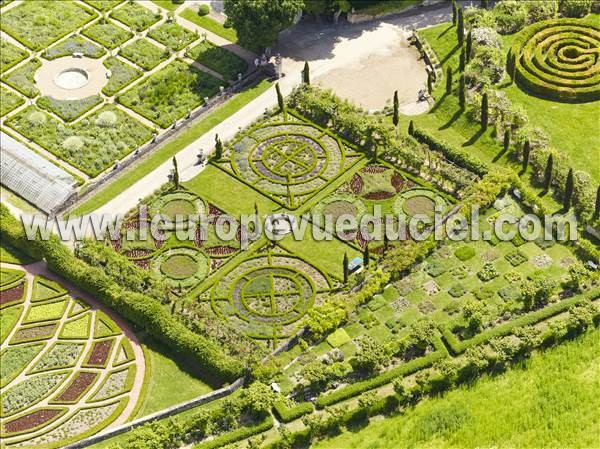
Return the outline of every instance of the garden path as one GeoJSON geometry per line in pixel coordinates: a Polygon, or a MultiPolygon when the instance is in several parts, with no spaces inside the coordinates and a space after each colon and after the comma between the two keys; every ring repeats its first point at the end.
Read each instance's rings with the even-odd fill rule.
{"type": "MultiPolygon", "coordinates": [[[[24,271],[27,282],[24,304],[26,308],[31,302],[34,280],[35,276],[42,276],[58,283],[65,288],[72,298],[81,298],[94,310],[100,310],[107,314],[120,328],[125,338],[129,339],[134,352],[136,361],[136,373],[132,388],[128,394],[129,401],[117,419],[112,422],[105,430],[123,424],[131,418],[141,394],[144,382],[146,370],[144,352],[137,337],[123,318],[111,309],[106,307],[93,297],[79,289],[69,282],[53,273],[49,270],[45,262],[41,261],[25,266],[1,262],[0,267],[24,271]]],[[[43,354],[42,350],[19,375],[2,389],[6,389],[24,380],[26,372],[37,363],[43,354]]],[[[25,316],[24,312],[6,338],[2,348],[9,342],[25,316]]],[[[59,329],[68,320],[66,313],[59,321],[59,329]]],[[[59,330],[48,340],[52,345],[58,338],[59,330]]],[[[72,373],[74,373],[80,368],[84,358],[82,356],[72,373]]],[[[92,340],[88,340],[84,350],[86,354],[91,347],[92,340]]],[[[67,405],[71,412],[79,408],[78,404],[67,405]]],[[[37,404],[48,405],[49,397],[37,404]]],[[[103,405],[111,399],[96,402],[99,406],[103,405]]],[[[107,368],[111,368],[110,364],[107,368]]]]}
{"type": "MultiPolygon", "coordinates": [[[[280,88],[284,96],[289,94],[301,81],[300,74],[306,59],[310,62],[311,78],[316,79],[336,68],[358,61],[372,53],[379,52],[379,42],[367,31],[382,28],[384,33],[392,33],[395,37],[398,29],[410,29],[414,27],[424,27],[447,21],[451,16],[451,9],[447,4],[434,7],[425,7],[381,21],[370,22],[363,24],[350,24],[346,23],[336,26],[302,22],[281,34],[278,48],[283,58],[283,70],[286,76],[279,80],[280,88]]],[[[274,87],[272,87],[182,150],[177,154],[177,158],[181,180],[186,181],[196,176],[205,167],[197,165],[197,157],[200,151],[207,153],[214,149],[214,137],[217,133],[224,142],[230,139],[240,130],[249,126],[252,122],[261,117],[265,110],[274,107],[277,103],[274,87]]],[[[125,213],[135,207],[141,198],[153,192],[165,183],[172,168],[172,161],[168,160],[95,211],[97,213],[125,213]]]]}

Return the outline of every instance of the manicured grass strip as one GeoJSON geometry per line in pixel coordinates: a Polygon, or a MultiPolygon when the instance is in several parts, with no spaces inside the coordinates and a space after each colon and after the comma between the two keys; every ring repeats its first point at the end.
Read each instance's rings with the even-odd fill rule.
{"type": "Polygon", "coordinates": [[[226,28],[221,24],[208,16],[199,16],[196,11],[189,8],[187,8],[179,14],[183,18],[223,38],[228,40],[233,43],[237,43],[238,38],[236,31],[232,28],[226,28]]]}
{"type": "Polygon", "coordinates": [[[152,2],[158,6],[168,10],[172,12],[176,10],[179,6],[181,6],[182,2],[176,3],[172,0],[152,0],[152,2]]]}
{"type": "Polygon", "coordinates": [[[213,165],[208,165],[199,175],[184,184],[186,188],[199,195],[209,202],[221,209],[235,216],[242,214],[254,213],[254,204],[256,204],[259,210],[259,214],[265,214],[273,211],[279,208],[277,204],[239,180],[221,170],[217,167],[213,165]],[[223,195],[226,191],[227,195],[223,195]]]}
{"type": "Polygon", "coordinates": [[[126,176],[122,176],[71,212],[75,215],[80,215],[92,212],[147,174],[208,131],[244,106],[269,88],[271,84],[268,80],[265,80],[237,95],[225,104],[183,133],[160,148],[156,150],[147,158],[141,162],[133,169],[126,172],[126,176]]]}
{"type": "Polygon", "coordinates": [[[235,54],[221,47],[217,46],[208,40],[205,40],[189,50],[186,55],[201,64],[221,74],[226,79],[232,80],[236,78],[238,74],[243,74],[247,69],[247,62],[235,54]]]}

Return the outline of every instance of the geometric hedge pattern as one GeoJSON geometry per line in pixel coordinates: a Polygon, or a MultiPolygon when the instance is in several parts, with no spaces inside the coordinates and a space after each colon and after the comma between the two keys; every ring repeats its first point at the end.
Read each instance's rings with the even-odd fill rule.
{"type": "Polygon", "coordinates": [[[282,122],[280,114],[251,128],[230,145],[224,159],[219,161],[218,165],[286,208],[292,210],[299,207],[327,184],[345,172],[362,158],[361,154],[349,149],[339,138],[313,124],[306,123],[288,112],[282,122]]]}
{"type": "Polygon", "coordinates": [[[41,277],[30,280],[26,279],[23,271],[2,268],[0,283],[1,350],[0,355],[0,435],[4,447],[19,447],[39,445],[52,448],[61,446],[98,432],[120,417],[129,403],[135,404],[138,399],[131,391],[136,375],[138,361],[129,341],[120,328],[103,312],[92,308],[82,300],[71,298],[60,285],[41,277]]]}
{"type": "Polygon", "coordinates": [[[554,100],[575,102],[594,101],[600,99],[600,29],[592,24],[568,19],[560,19],[537,23],[524,30],[522,35],[515,41],[511,52],[516,56],[516,70],[517,82],[527,90],[554,100]]]}

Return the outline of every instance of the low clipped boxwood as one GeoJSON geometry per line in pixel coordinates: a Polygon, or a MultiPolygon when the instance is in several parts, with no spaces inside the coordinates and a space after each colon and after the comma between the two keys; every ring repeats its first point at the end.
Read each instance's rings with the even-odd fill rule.
{"type": "Polygon", "coordinates": [[[314,407],[312,403],[308,402],[304,402],[288,407],[283,401],[275,402],[273,407],[276,414],[279,420],[285,423],[288,423],[314,411],[314,407]]]}

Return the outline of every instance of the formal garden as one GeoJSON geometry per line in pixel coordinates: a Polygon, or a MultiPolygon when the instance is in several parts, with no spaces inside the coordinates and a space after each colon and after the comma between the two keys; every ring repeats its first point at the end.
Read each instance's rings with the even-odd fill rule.
{"type": "MultiPolygon", "coordinates": [[[[570,340],[589,341],[600,321],[598,228],[600,213],[597,160],[597,147],[598,56],[599,16],[575,2],[500,2],[492,8],[464,8],[453,2],[453,21],[416,31],[414,42],[436,69],[429,77],[430,112],[410,117],[398,113],[398,103],[372,114],[311,83],[307,62],[299,85],[285,99],[277,85],[277,105],[223,143],[216,135],[212,156],[193,178],[181,181],[176,157],[166,183],[155,192],[140,192],[139,206],[127,213],[122,231],[101,241],[83,240],[71,249],[55,238],[27,240],[23,228],[5,207],[0,208],[1,255],[2,437],[9,447],[64,444],[222,387],[225,392],[91,446],[96,449],[162,447],[300,449],[340,434],[378,425],[379,417],[407,416],[418,408],[487,384],[514,365],[522,371],[531,355],[570,340]],[[518,234],[505,241],[491,231],[505,214],[520,219],[527,214],[546,220],[553,215],[578,240],[560,240],[556,228],[547,239],[518,234]],[[5,246],[23,251],[23,259],[36,260],[114,312],[114,318],[49,279],[8,264],[5,246]],[[161,346],[178,367],[171,370],[145,345],[144,357],[151,354],[152,391],[142,397],[136,382],[144,362],[127,336],[129,324],[136,335],[161,346]],[[308,213],[309,228],[301,239],[285,228],[277,238],[254,234],[256,224],[244,223],[241,214],[290,218],[291,229],[308,213]],[[368,220],[336,235],[320,215],[368,220]],[[400,216],[424,218],[411,236],[400,216]],[[179,396],[200,378],[197,395],[179,396]],[[382,240],[371,240],[368,233],[391,229],[382,240]],[[148,237],[148,226],[160,216],[157,233],[148,237]],[[205,221],[176,221],[200,213],[205,221]],[[417,234],[430,230],[439,235],[420,238],[417,234]],[[387,222],[376,215],[394,214],[387,222]],[[469,222],[455,221],[461,213],[469,222]]],[[[66,29],[45,25],[43,38],[8,27],[5,32],[24,46],[2,40],[2,109],[6,126],[93,177],[190,113],[247,69],[247,61],[180,23],[137,2],[85,0],[71,5],[87,12],[77,15],[69,7],[60,13],[66,29]],[[40,94],[34,74],[43,63],[72,52],[99,59],[112,73],[101,93],[72,103],[40,94]]],[[[441,441],[472,418],[447,405],[445,412],[432,412],[414,441],[441,441]]],[[[153,2],[223,37],[234,32],[206,14],[168,1],[153,2]]],[[[19,5],[5,12],[14,24],[39,8],[19,5]]],[[[529,408],[557,408],[546,394],[529,408]]],[[[518,231],[518,224],[504,223],[502,231],[518,231]]],[[[596,372],[589,369],[576,377],[589,379],[596,372]]],[[[245,28],[236,29],[244,42],[245,28]]]]}
{"type": "Polygon", "coordinates": [[[1,113],[7,127],[33,142],[34,149],[51,153],[73,167],[83,181],[100,175],[150,141],[159,133],[190,116],[191,112],[203,106],[208,98],[213,97],[248,70],[247,62],[231,51],[209,42],[198,29],[190,29],[179,23],[171,12],[137,2],[57,2],[44,0],[20,5],[3,5],[2,31],[8,36],[1,38],[2,58],[0,67],[3,97],[1,113]],[[88,60],[100,60],[105,71],[82,68],[85,78],[78,89],[69,91],[51,82],[40,85],[40,77],[48,64],[53,63],[65,70],[80,66],[88,60]],[[98,127],[99,115],[108,111],[114,120],[104,120],[98,127]],[[98,145],[104,146],[108,151],[97,152],[98,145]]]}
{"type": "Polygon", "coordinates": [[[142,381],[144,361],[139,352],[135,352],[129,339],[123,334],[123,330],[103,311],[81,299],[72,297],[63,286],[42,276],[27,275],[22,268],[6,268],[3,264],[0,274],[1,333],[0,338],[2,348],[0,354],[2,402],[1,406],[3,447],[42,445],[46,447],[57,447],[96,433],[116,421],[124,422],[133,411],[140,392],[139,386],[134,388],[134,383],[142,381]],[[142,378],[136,372],[141,369],[142,378]]]}

